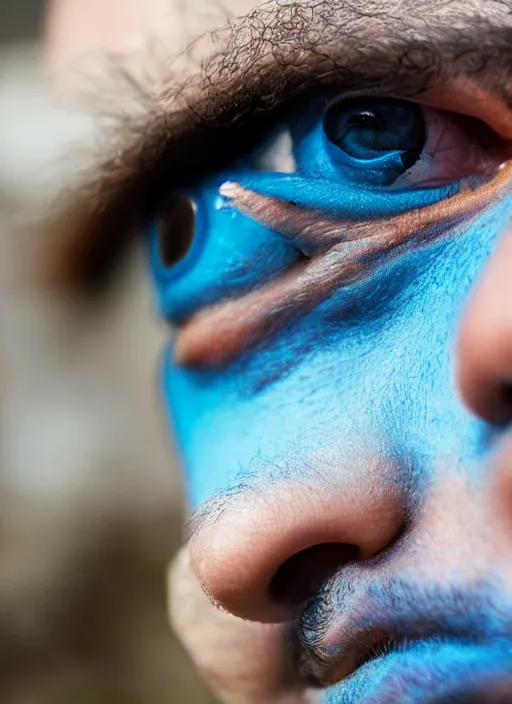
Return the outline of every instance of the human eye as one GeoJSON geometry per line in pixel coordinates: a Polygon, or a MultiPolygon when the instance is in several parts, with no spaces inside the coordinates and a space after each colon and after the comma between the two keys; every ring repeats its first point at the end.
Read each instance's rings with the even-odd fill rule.
{"type": "Polygon", "coordinates": [[[479,119],[437,109],[400,98],[375,95],[336,96],[327,94],[295,103],[250,151],[185,193],[172,193],[168,205],[158,213],[150,229],[151,261],[163,315],[181,325],[205,309],[256,294],[292,271],[305,270],[335,246],[342,267],[343,252],[353,251],[355,237],[368,242],[366,256],[379,241],[378,257],[396,246],[396,242],[379,240],[382,222],[389,231],[404,230],[405,225],[398,227],[396,218],[414,213],[408,234],[433,233],[440,212],[435,204],[451,202],[455,220],[470,217],[478,198],[461,205],[457,197],[469,192],[491,198],[489,186],[501,172],[507,157],[507,144],[479,119]]]}
{"type": "Polygon", "coordinates": [[[492,176],[503,159],[498,138],[481,122],[419,105],[410,101],[395,98],[362,96],[353,98],[333,100],[324,110],[321,123],[314,124],[307,134],[298,140],[300,147],[296,149],[301,167],[306,170],[312,168],[325,174],[329,172],[350,183],[362,186],[430,187],[456,183],[467,178],[492,176]]]}

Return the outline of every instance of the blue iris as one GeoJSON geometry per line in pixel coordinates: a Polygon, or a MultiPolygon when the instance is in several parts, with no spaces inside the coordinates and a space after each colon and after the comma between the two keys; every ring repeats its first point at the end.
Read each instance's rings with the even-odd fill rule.
{"type": "Polygon", "coordinates": [[[422,109],[416,104],[402,100],[384,97],[360,97],[333,102],[325,111],[323,121],[323,128],[330,157],[336,163],[355,172],[362,171],[361,177],[377,185],[389,185],[418,161],[424,148],[426,137],[426,127],[422,109]]]}

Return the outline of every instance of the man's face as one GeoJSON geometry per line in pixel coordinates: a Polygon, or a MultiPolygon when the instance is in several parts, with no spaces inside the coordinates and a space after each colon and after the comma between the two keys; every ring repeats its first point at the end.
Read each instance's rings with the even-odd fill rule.
{"type": "MultiPolygon", "coordinates": [[[[229,702],[505,702],[512,669],[512,598],[510,594],[510,548],[484,491],[489,462],[507,419],[507,368],[482,369],[477,326],[470,324],[463,341],[462,388],[481,416],[470,414],[460,397],[454,376],[458,331],[468,297],[512,216],[510,149],[512,122],[509,75],[512,68],[510,6],[501,2],[310,2],[271,2],[236,25],[191,94],[198,129],[183,136],[179,155],[159,149],[174,170],[168,190],[160,177],[146,230],[150,262],[160,310],[177,331],[162,359],[161,387],[179,445],[192,515],[185,549],[191,569],[212,603],[229,614],[183,617],[190,591],[173,604],[177,620],[202,670],[229,702]],[[199,152],[216,153],[205,168],[199,152]],[[192,167],[185,160],[187,138],[192,167]]],[[[493,320],[492,330],[507,328],[507,312],[493,320]]]]}

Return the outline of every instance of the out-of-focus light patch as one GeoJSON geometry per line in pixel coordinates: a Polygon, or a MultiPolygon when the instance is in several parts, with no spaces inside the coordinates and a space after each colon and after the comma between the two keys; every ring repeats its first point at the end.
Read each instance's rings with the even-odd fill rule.
{"type": "Polygon", "coordinates": [[[95,130],[95,121],[90,114],[58,104],[43,71],[43,53],[41,44],[34,42],[0,47],[0,138],[0,190],[5,198],[11,199],[15,202],[41,203],[55,196],[61,188],[89,162],[91,152],[90,147],[95,130]]]}

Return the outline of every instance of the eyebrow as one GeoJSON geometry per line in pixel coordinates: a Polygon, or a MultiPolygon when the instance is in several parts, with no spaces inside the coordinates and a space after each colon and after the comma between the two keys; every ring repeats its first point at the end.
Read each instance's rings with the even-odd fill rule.
{"type": "Polygon", "coordinates": [[[144,109],[142,116],[120,118],[110,133],[106,155],[77,188],[63,194],[45,226],[57,248],[49,278],[62,286],[94,287],[108,274],[126,245],[150,220],[169,191],[189,187],[249,151],[266,129],[296,102],[319,92],[345,93],[367,91],[411,99],[436,83],[445,84],[457,77],[465,76],[485,83],[487,90],[511,108],[510,73],[512,66],[512,25],[510,2],[496,0],[416,0],[383,2],[368,0],[362,9],[358,1],[308,0],[281,2],[271,1],[215,35],[214,42],[222,46],[203,61],[198,73],[183,83],[171,75],[150,92],[138,83],[135,98],[144,109]]]}

